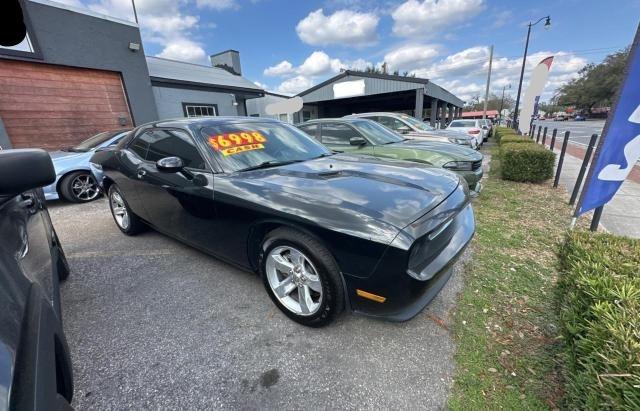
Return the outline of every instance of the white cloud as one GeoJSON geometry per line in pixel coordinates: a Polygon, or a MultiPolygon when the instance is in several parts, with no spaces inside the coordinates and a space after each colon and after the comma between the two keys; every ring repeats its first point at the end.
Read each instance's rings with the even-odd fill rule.
{"type": "Polygon", "coordinates": [[[157,56],[169,59],[183,61],[199,63],[205,61],[206,57],[206,53],[200,45],[188,39],[176,39],[178,40],[169,41],[161,52],[157,56]]]}
{"type": "Polygon", "coordinates": [[[194,16],[177,14],[173,16],[154,16],[152,15],[144,18],[145,27],[154,32],[164,34],[168,36],[172,34],[176,34],[192,28],[196,26],[198,22],[198,17],[194,16]]]}
{"type": "Polygon", "coordinates": [[[294,72],[293,66],[288,60],[284,60],[277,64],[277,65],[266,68],[263,72],[264,75],[269,76],[283,76],[294,72]]]}
{"type": "Polygon", "coordinates": [[[312,12],[299,22],[296,27],[296,31],[301,40],[306,43],[312,45],[321,45],[336,44],[352,46],[361,46],[373,44],[377,41],[377,36],[375,32],[379,21],[379,17],[372,13],[361,13],[348,10],[340,10],[328,16],[324,14],[323,9],[319,9],[312,12]]]}
{"type": "Polygon", "coordinates": [[[348,61],[342,61],[336,58],[332,58],[323,51],[315,51],[306,58],[302,64],[297,67],[285,60],[264,70],[264,75],[281,75],[286,77],[287,74],[293,76],[285,79],[276,89],[277,92],[288,94],[295,94],[307,89],[328,77],[338,73],[342,69],[363,70],[373,64],[361,58],[348,61]]]}
{"type": "Polygon", "coordinates": [[[388,53],[384,56],[384,60],[389,66],[390,70],[411,70],[423,66],[428,62],[438,55],[438,51],[436,47],[431,45],[424,45],[414,44],[400,47],[388,53]]]}
{"type": "Polygon", "coordinates": [[[342,64],[339,59],[331,59],[324,51],[314,51],[303,63],[297,70],[298,73],[304,76],[315,76],[325,74],[338,72],[342,64]]]}
{"type": "MultiPolygon", "coordinates": [[[[469,100],[476,95],[484,96],[485,84],[488,67],[489,49],[483,45],[466,49],[450,55],[443,59],[412,71],[419,77],[428,78],[465,100],[469,100]]],[[[549,56],[553,55],[554,59],[549,76],[549,80],[541,100],[548,100],[559,86],[578,76],[578,71],[587,64],[587,60],[569,52],[559,51],[555,52],[547,51],[541,51],[529,55],[526,62],[523,90],[526,90],[529,76],[532,70],[540,61],[549,56]]],[[[511,89],[506,92],[516,96],[519,79],[522,59],[493,56],[491,92],[501,95],[502,87],[511,84],[511,89]]]]}
{"type": "Polygon", "coordinates": [[[484,0],[426,0],[422,1],[412,0],[408,0],[395,9],[391,14],[394,21],[393,32],[398,35],[408,37],[419,35],[433,35],[445,28],[451,28],[473,17],[482,11],[484,7],[484,0]]]}
{"type": "MultiPolygon", "coordinates": [[[[135,3],[142,35],[144,41],[159,44],[163,49],[157,56],[168,58],[207,64],[206,53],[199,42],[192,40],[194,30],[199,29],[199,16],[183,13],[184,6],[190,4],[190,0],[136,0],[135,3]]],[[[127,20],[134,21],[134,14],[131,0],[84,0],[85,6],[91,10],[103,14],[127,20]]],[[[235,3],[229,0],[209,1],[219,5],[235,3]]],[[[67,3],[76,2],[73,0],[62,0],[67,3]]],[[[206,0],[196,0],[200,2],[209,2],[206,0]]],[[[211,26],[212,22],[208,22],[207,27],[211,26]]]]}
{"type": "Polygon", "coordinates": [[[215,10],[219,10],[236,9],[240,7],[235,0],[196,0],[197,7],[202,8],[207,8],[215,10]]]}
{"type": "Polygon", "coordinates": [[[313,81],[309,78],[305,76],[300,75],[284,81],[277,89],[278,92],[288,94],[296,94],[309,88],[313,85],[313,81]]]}

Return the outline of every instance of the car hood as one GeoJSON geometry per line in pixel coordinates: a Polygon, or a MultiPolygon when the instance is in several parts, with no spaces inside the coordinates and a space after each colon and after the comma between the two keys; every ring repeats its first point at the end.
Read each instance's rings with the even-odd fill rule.
{"type": "Polygon", "coordinates": [[[438,205],[458,187],[460,180],[456,174],[437,168],[419,165],[410,162],[382,160],[369,156],[338,154],[332,156],[273,168],[229,174],[227,179],[216,184],[216,196],[220,192],[265,206],[293,217],[344,233],[364,237],[389,244],[399,231],[438,205]]]}
{"type": "Polygon", "coordinates": [[[414,149],[415,148],[422,149],[448,156],[455,160],[473,161],[482,160],[482,154],[470,148],[456,144],[446,143],[432,142],[421,140],[407,140],[403,142],[394,144],[396,145],[414,149]]]}

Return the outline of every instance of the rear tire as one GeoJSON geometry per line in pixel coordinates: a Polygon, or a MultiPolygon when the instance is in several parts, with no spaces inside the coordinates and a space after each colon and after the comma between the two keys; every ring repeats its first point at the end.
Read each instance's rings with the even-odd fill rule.
{"type": "Polygon", "coordinates": [[[61,181],[59,187],[60,194],[63,199],[69,202],[78,203],[83,203],[92,201],[100,196],[100,189],[94,176],[90,171],[77,171],[66,175],[61,181]]]}
{"type": "Polygon", "coordinates": [[[108,194],[111,213],[117,226],[124,234],[132,236],[145,230],[147,227],[141,219],[133,212],[116,184],[112,184],[109,188],[108,194]]]}
{"type": "Polygon", "coordinates": [[[288,228],[279,228],[270,232],[262,243],[259,260],[261,274],[266,291],[276,306],[291,319],[305,326],[319,327],[329,324],[344,310],[345,292],[339,268],[333,257],[326,247],[310,235],[288,228]]]}

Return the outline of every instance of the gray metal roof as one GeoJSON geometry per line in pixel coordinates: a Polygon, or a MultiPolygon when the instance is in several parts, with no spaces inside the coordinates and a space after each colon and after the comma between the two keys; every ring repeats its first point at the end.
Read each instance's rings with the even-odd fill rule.
{"type": "Polygon", "coordinates": [[[150,76],[152,80],[157,79],[171,80],[177,82],[194,85],[209,86],[217,88],[223,88],[238,89],[246,91],[254,91],[258,93],[263,93],[264,91],[252,82],[241,76],[234,75],[224,69],[184,62],[177,61],[156,57],[147,56],[146,59],[150,76]]]}
{"type": "Polygon", "coordinates": [[[434,97],[452,104],[459,107],[463,107],[464,101],[448,91],[427,79],[405,76],[375,73],[370,73],[347,70],[327,80],[298,94],[307,103],[330,100],[334,100],[333,84],[348,81],[363,79],[365,82],[365,95],[371,95],[420,89],[424,89],[425,95],[429,97],[434,97]]]}

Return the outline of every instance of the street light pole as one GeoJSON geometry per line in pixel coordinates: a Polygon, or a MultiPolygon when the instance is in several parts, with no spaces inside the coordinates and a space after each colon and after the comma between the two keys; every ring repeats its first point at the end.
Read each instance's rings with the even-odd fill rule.
{"type": "Polygon", "coordinates": [[[518,89],[513,118],[513,128],[518,129],[518,113],[524,72],[526,63],[526,59],[527,55],[530,36],[532,26],[534,26],[546,18],[545,28],[549,28],[551,24],[550,20],[550,16],[546,16],[541,18],[534,23],[529,22],[527,36],[525,46],[524,55],[521,70],[518,89]]]}

